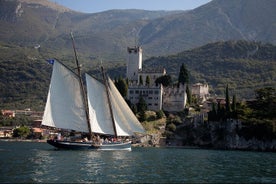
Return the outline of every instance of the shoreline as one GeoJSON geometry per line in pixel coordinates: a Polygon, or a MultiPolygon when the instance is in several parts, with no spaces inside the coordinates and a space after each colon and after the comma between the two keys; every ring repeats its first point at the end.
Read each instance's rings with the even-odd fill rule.
{"type": "Polygon", "coordinates": [[[47,141],[48,140],[33,139],[22,139],[8,138],[0,138],[0,141],[5,142],[41,142],[46,143],[47,141]]]}
{"type": "MultiPolygon", "coordinates": [[[[177,149],[200,149],[213,150],[230,151],[245,151],[262,152],[271,152],[275,153],[276,151],[274,150],[267,150],[249,149],[241,149],[237,148],[237,149],[215,148],[209,147],[191,146],[166,146],[156,145],[152,146],[152,145],[139,144],[135,143],[137,144],[132,144],[132,147],[150,148],[160,148],[177,149]]],[[[28,142],[43,143],[47,143],[47,140],[33,139],[24,139],[6,138],[0,138],[0,142],[28,142]]]]}

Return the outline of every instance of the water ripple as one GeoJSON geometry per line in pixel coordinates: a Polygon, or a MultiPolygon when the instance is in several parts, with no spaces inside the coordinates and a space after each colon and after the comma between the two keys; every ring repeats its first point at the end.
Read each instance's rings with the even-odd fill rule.
{"type": "Polygon", "coordinates": [[[201,183],[205,182],[216,183],[236,183],[256,183],[265,182],[276,183],[276,177],[275,173],[276,167],[276,160],[275,153],[249,152],[207,150],[185,149],[140,148],[133,148],[132,152],[126,151],[64,151],[56,150],[46,144],[40,143],[0,143],[1,160],[0,165],[0,182],[11,182],[15,183],[22,182],[31,183],[38,182],[47,183],[51,182],[58,183],[62,182],[69,183],[87,183],[127,183],[131,182],[136,183],[201,183]]]}

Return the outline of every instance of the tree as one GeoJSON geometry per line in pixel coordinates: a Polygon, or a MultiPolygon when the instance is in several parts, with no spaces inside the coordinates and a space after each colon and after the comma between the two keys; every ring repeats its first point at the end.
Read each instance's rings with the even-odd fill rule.
{"type": "Polygon", "coordinates": [[[150,84],[150,78],[147,74],[146,79],[146,86],[149,86],[150,84]]]}
{"type": "Polygon", "coordinates": [[[192,102],[192,95],[188,85],[186,87],[187,100],[188,104],[191,104],[192,102]]]}
{"type": "Polygon", "coordinates": [[[226,89],[225,96],[226,94],[225,100],[226,98],[226,113],[229,113],[231,110],[230,101],[229,94],[229,90],[228,85],[227,83],[226,89]]]}
{"type": "Polygon", "coordinates": [[[232,118],[235,118],[236,120],[237,116],[237,106],[236,108],[237,104],[236,99],[236,95],[233,95],[232,104],[231,108],[232,110],[232,118]]]}
{"type": "Polygon", "coordinates": [[[120,77],[116,82],[115,80],[115,85],[122,96],[125,98],[127,95],[128,86],[126,82],[123,78],[120,77]]]}
{"type": "Polygon", "coordinates": [[[139,80],[139,85],[143,85],[143,80],[142,75],[140,75],[139,80]]]}
{"type": "Polygon", "coordinates": [[[160,119],[164,117],[164,112],[161,110],[160,110],[156,112],[157,119],[160,119]]]}
{"type": "Polygon", "coordinates": [[[189,82],[189,76],[188,71],[183,63],[180,68],[180,70],[178,80],[178,84],[182,84],[185,85],[183,84],[188,84],[189,82]]]}
{"type": "Polygon", "coordinates": [[[156,85],[159,84],[161,84],[166,87],[167,86],[173,85],[172,84],[172,80],[170,75],[165,75],[158,77],[155,81],[156,85]]]}
{"type": "Polygon", "coordinates": [[[137,104],[137,110],[140,114],[140,112],[145,112],[147,110],[147,106],[146,102],[142,96],[141,95],[137,104]]]}
{"type": "Polygon", "coordinates": [[[13,130],[13,137],[27,138],[27,136],[31,133],[30,129],[26,126],[22,126],[13,130]]]}
{"type": "Polygon", "coordinates": [[[232,110],[232,111],[236,111],[236,102],[237,104],[236,99],[236,95],[233,95],[232,104],[232,108],[231,106],[232,110]]]}
{"type": "Polygon", "coordinates": [[[255,106],[253,107],[256,112],[256,116],[263,117],[276,118],[276,92],[274,88],[270,87],[267,87],[265,88],[258,89],[255,91],[256,95],[256,99],[257,101],[255,106]]]}

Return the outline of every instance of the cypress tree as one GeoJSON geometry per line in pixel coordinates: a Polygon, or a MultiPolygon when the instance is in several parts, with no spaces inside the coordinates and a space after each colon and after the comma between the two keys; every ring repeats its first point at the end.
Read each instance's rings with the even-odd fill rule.
{"type": "Polygon", "coordinates": [[[236,104],[236,95],[233,95],[232,104],[231,109],[232,107],[232,117],[236,119],[237,117],[237,113],[236,109],[237,111],[236,104]]]}
{"type": "Polygon", "coordinates": [[[125,98],[127,94],[128,86],[124,79],[121,77],[116,81],[115,80],[115,85],[122,96],[125,98]]]}
{"type": "Polygon", "coordinates": [[[140,74],[139,81],[139,85],[143,85],[143,79],[141,75],[140,74]]]}
{"type": "Polygon", "coordinates": [[[229,90],[228,85],[227,83],[226,90],[226,94],[225,92],[226,98],[225,96],[226,104],[226,113],[230,112],[231,110],[230,101],[229,94],[229,90]]]}
{"type": "Polygon", "coordinates": [[[149,86],[150,84],[150,78],[147,74],[146,79],[146,85],[149,86]]]}
{"type": "Polygon", "coordinates": [[[235,112],[236,110],[236,95],[233,95],[232,104],[232,108],[231,106],[232,110],[233,111],[235,112]]]}
{"type": "Polygon", "coordinates": [[[180,68],[180,70],[178,80],[178,84],[184,84],[182,85],[187,84],[189,83],[189,77],[188,72],[184,64],[182,64],[180,68]]]}
{"type": "Polygon", "coordinates": [[[192,100],[192,95],[188,85],[186,87],[187,100],[188,104],[191,104],[192,100]]]}

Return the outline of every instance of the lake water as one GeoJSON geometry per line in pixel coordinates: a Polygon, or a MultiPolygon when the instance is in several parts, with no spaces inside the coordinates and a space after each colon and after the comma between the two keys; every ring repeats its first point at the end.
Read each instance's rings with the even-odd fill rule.
{"type": "Polygon", "coordinates": [[[25,182],[29,183],[40,182],[47,183],[51,182],[58,183],[62,182],[69,183],[84,182],[101,183],[118,183],[122,182],[147,183],[197,183],[208,182],[212,183],[217,182],[221,183],[230,182],[244,182],[249,183],[258,182],[267,182],[276,183],[276,153],[267,152],[233,151],[206,150],[200,149],[160,148],[133,148],[131,152],[127,151],[87,151],[57,150],[46,143],[22,142],[4,142],[0,141],[0,182],[7,182],[18,183],[25,182]]]}

